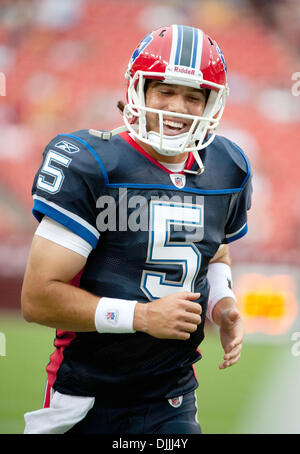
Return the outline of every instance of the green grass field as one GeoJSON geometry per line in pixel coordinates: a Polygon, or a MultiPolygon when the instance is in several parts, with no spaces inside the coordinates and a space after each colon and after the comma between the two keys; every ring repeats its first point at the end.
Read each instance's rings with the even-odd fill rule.
{"type": "MultiPolygon", "coordinates": [[[[252,342],[244,344],[242,358],[234,367],[224,370],[219,370],[218,366],[222,359],[222,352],[218,337],[214,330],[208,330],[206,337],[200,348],[204,357],[196,366],[196,371],[199,382],[198,395],[198,417],[204,433],[209,434],[223,434],[238,433],[241,421],[241,417],[245,414],[248,404],[255,396],[256,385],[267,378],[268,367],[274,360],[278,352],[278,346],[270,345],[260,345],[252,342]]],[[[0,356],[0,434],[14,434],[23,433],[24,427],[24,420],[23,416],[25,412],[41,408],[46,378],[45,367],[53,350],[54,330],[33,324],[28,324],[17,315],[12,313],[0,312],[0,332],[4,333],[6,340],[6,356],[0,356]]]]}

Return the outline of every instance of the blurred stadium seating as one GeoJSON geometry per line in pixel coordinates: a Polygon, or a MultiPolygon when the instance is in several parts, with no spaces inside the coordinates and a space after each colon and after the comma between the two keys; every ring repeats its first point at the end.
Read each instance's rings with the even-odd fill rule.
{"type": "Polygon", "coordinates": [[[83,128],[110,128],[120,125],[122,121],[116,105],[119,99],[125,99],[125,83],[124,74],[128,60],[137,43],[150,29],[163,25],[181,22],[203,28],[219,42],[226,57],[231,91],[220,132],[236,141],[247,153],[252,163],[254,175],[254,198],[249,220],[249,235],[232,247],[232,255],[236,262],[256,262],[300,264],[299,154],[300,134],[300,97],[292,94],[292,75],[300,70],[299,54],[300,34],[299,30],[300,9],[297,1],[287,0],[267,2],[259,1],[217,1],[75,0],[16,0],[2,0],[0,4],[0,71],[6,76],[6,96],[0,96],[0,264],[1,306],[18,304],[18,286],[9,284],[22,279],[29,246],[36,222],[31,215],[31,186],[34,175],[40,164],[43,148],[54,135],[83,128]]]}

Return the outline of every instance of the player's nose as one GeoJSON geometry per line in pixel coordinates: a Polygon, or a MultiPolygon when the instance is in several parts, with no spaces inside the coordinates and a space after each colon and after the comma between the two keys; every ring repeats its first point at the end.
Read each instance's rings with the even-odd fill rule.
{"type": "Polygon", "coordinates": [[[174,112],[186,114],[188,113],[187,106],[185,98],[181,94],[177,94],[177,95],[172,97],[169,102],[168,105],[168,110],[174,112]]]}

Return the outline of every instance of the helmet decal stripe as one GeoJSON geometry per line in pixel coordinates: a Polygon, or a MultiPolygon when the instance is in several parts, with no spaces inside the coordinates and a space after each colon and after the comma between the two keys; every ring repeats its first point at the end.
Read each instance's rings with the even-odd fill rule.
{"type": "Polygon", "coordinates": [[[195,69],[200,70],[201,68],[202,53],[203,47],[203,31],[199,30],[196,29],[196,33],[198,36],[197,41],[196,56],[195,69]]]}
{"type": "Polygon", "coordinates": [[[193,29],[193,51],[191,67],[194,68],[195,68],[196,62],[197,51],[198,43],[198,30],[194,28],[193,29]]]}
{"type": "Polygon", "coordinates": [[[183,31],[182,46],[180,60],[179,65],[181,66],[185,66],[190,67],[191,65],[192,54],[193,48],[193,28],[187,26],[183,26],[183,31]]]}
{"type": "Polygon", "coordinates": [[[177,43],[175,59],[174,64],[177,65],[179,64],[181,52],[182,46],[182,26],[177,26],[178,31],[177,38],[177,43]]]}
{"type": "Polygon", "coordinates": [[[200,70],[203,39],[203,32],[196,28],[187,26],[177,25],[173,25],[172,28],[173,34],[172,41],[172,45],[170,57],[170,64],[195,68],[200,70]]]}
{"type": "Polygon", "coordinates": [[[174,65],[177,48],[178,33],[178,29],[177,25],[172,25],[172,43],[170,56],[169,63],[172,65],[174,65]]]}

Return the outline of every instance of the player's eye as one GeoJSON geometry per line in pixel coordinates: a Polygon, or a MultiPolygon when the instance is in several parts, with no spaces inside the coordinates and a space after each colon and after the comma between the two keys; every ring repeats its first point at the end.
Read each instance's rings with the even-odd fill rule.
{"type": "Polygon", "coordinates": [[[194,102],[200,103],[201,102],[205,102],[205,93],[203,92],[197,92],[195,93],[191,93],[188,97],[189,101],[194,102]]]}
{"type": "Polygon", "coordinates": [[[189,99],[191,102],[200,102],[202,101],[202,97],[196,96],[190,96],[189,99]]]}
{"type": "Polygon", "coordinates": [[[170,89],[163,88],[159,90],[160,93],[164,95],[169,95],[173,94],[173,91],[170,89]]]}

